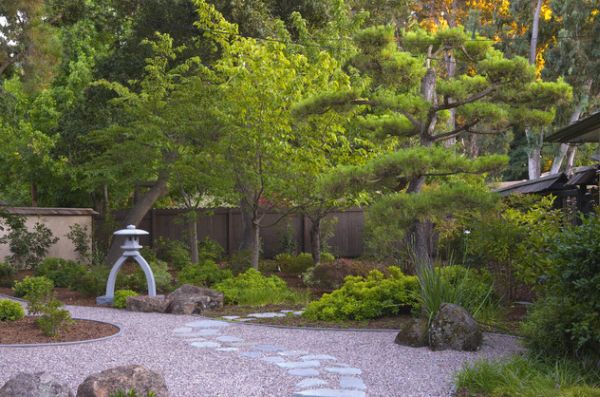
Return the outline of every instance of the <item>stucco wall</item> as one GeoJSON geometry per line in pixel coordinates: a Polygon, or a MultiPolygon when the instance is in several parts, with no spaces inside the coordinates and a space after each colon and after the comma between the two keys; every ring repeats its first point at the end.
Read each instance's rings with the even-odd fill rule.
{"type": "MultiPolygon", "coordinates": [[[[81,261],[73,243],[66,235],[70,231],[70,227],[77,224],[83,227],[87,227],[89,247],[92,246],[93,211],[89,209],[28,208],[7,208],[8,212],[18,214],[26,218],[26,225],[31,231],[36,223],[41,223],[50,229],[55,237],[60,238],[57,242],[49,248],[47,256],[73,260],[81,261]]],[[[0,244],[0,261],[11,255],[8,244],[0,244]]],[[[0,231],[0,236],[6,235],[8,230],[0,231]]]]}

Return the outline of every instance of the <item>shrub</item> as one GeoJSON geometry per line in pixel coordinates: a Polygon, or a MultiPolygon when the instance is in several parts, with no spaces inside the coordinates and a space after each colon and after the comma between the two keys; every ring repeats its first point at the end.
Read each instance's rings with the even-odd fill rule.
{"type": "Polygon", "coordinates": [[[156,397],[156,393],[152,391],[147,392],[145,395],[138,394],[135,390],[130,390],[128,391],[118,391],[109,395],[109,397],[156,397]]]}
{"type": "Polygon", "coordinates": [[[551,355],[565,355],[582,358],[589,357],[596,360],[600,358],[600,245],[597,240],[600,233],[600,221],[597,215],[582,220],[582,225],[565,228],[555,241],[550,256],[554,265],[548,275],[544,288],[543,295],[533,306],[524,328],[525,333],[528,337],[527,344],[533,351],[551,355]]]}
{"type": "Polygon", "coordinates": [[[53,337],[74,323],[68,310],[63,309],[63,305],[60,301],[53,299],[42,307],[42,316],[36,320],[36,324],[46,336],[53,337]]]}
{"type": "Polygon", "coordinates": [[[212,239],[208,236],[207,236],[198,243],[199,261],[202,262],[209,260],[217,262],[223,258],[224,250],[219,243],[212,239]]]}
{"type": "MultiPolygon", "coordinates": [[[[147,281],[143,270],[136,264],[137,269],[131,274],[126,275],[121,272],[117,278],[117,285],[124,289],[129,289],[143,293],[147,292],[147,281]]],[[[152,270],[156,285],[157,291],[164,292],[169,292],[172,288],[172,277],[168,270],[168,266],[166,262],[159,260],[148,262],[148,263],[152,270]]]]}
{"type": "Polygon", "coordinates": [[[28,301],[28,310],[30,314],[36,314],[40,312],[42,308],[51,298],[54,287],[53,281],[43,276],[38,277],[26,277],[21,281],[14,284],[13,291],[16,297],[22,297],[28,301]]]}
{"type": "Polygon", "coordinates": [[[321,255],[321,262],[324,263],[330,263],[334,261],[335,261],[335,257],[333,254],[326,252],[322,252],[321,255]]]}
{"type": "Polygon", "coordinates": [[[96,265],[88,268],[86,272],[80,276],[78,280],[74,284],[72,288],[76,291],[87,296],[99,296],[104,294],[108,277],[110,270],[106,265],[96,265]]]}
{"type": "Polygon", "coordinates": [[[53,281],[56,287],[63,287],[72,288],[86,272],[86,266],[83,265],[76,262],[59,258],[45,258],[36,269],[36,275],[46,277],[53,281]]]}
{"type": "Polygon", "coordinates": [[[6,235],[0,238],[0,243],[8,243],[11,254],[8,258],[10,263],[20,268],[26,269],[33,268],[45,257],[49,247],[56,243],[59,239],[54,237],[50,229],[43,224],[37,223],[33,226],[33,231],[29,231],[25,223],[25,218],[21,216],[11,215],[4,215],[4,219],[10,230],[6,235]]]}
{"type": "Polygon", "coordinates": [[[314,263],[311,254],[307,253],[302,253],[296,256],[288,253],[281,253],[276,256],[275,259],[278,263],[280,267],[281,271],[290,274],[299,274],[304,272],[308,270],[314,263]]]}
{"type": "Polygon", "coordinates": [[[11,300],[5,299],[0,299],[0,321],[16,321],[22,319],[25,315],[23,307],[17,302],[11,300]]]}
{"type": "Polygon", "coordinates": [[[229,304],[252,305],[260,305],[286,303],[294,303],[302,299],[299,295],[290,290],[282,279],[276,276],[266,277],[252,267],[245,272],[240,274],[235,277],[227,279],[215,285],[214,288],[224,293],[225,303],[229,304]]]}
{"type": "Polygon", "coordinates": [[[15,277],[16,272],[15,268],[11,265],[6,263],[1,263],[0,261],[0,287],[8,287],[12,286],[13,280],[14,275],[15,277]]]}
{"type": "Polygon", "coordinates": [[[236,252],[230,256],[229,261],[229,267],[233,274],[237,275],[244,272],[252,267],[251,252],[246,250],[236,252]]]}
{"type": "Polygon", "coordinates": [[[374,266],[365,262],[343,259],[327,263],[323,262],[316,266],[308,269],[302,276],[304,283],[308,286],[322,290],[331,291],[340,287],[344,283],[344,279],[348,276],[359,276],[366,277],[372,269],[374,271],[374,266]]]}
{"type": "Polygon", "coordinates": [[[353,276],[346,277],[344,284],[338,289],[329,294],[324,294],[321,299],[310,303],[306,308],[303,314],[304,317],[315,320],[333,321],[350,320],[360,320],[373,319],[388,315],[398,314],[402,311],[408,311],[418,306],[418,293],[419,285],[416,277],[404,275],[398,267],[389,267],[390,277],[385,277],[383,273],[377,270],[372,270],[367,277],[353,276]]]}
{"type": "Polygon", "coordinates": [[[189,284],[199,286],[209,287],[228,278],[234,277],[231,271],[219,268],[212,260],[208,259],[203,262],[203,263],[195,265],[196,264],[187,264],[177,275],[178,282],[180,285],[185,284],[189,284]]]}
{"type": "Polygon", "coordinates": [[[113,303],[112,307],[122,309],[126,307],[126,303],[127,297],[131,297],[140,295],[136,292],[131,290],[116,290],[114,296],[113,303]]]}
{"type": "Polygon", "coordinates": [[[177,269],[181,269],[186,265],[191,262],[191,259],[189,249],[181,241],[173,240],[161,237],[156,240],[155,249],[157,258],[170,264],[177,269]]]}
{"type": "Polygon", "coordinates": [[[80,259],[88,264],[92,257],[92,251],[90,246],[90,242],[89,231],[87,226],[82,226],[78,224],[74,224],[69,226],[69,231],[65,236],[75,245],[75,250],[78,254],[80,259]]]}

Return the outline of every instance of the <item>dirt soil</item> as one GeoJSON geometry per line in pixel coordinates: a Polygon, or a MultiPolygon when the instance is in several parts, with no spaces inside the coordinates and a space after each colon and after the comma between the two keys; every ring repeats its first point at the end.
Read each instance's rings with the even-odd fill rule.
{"type": "Polygon", "coordinates": [[[0,344],[24,344],[49,343],[81,341],[100,338],[112,335],[120,330],[116,327],[109,324],[86,320],[74,320],[74,324],[54,337],[46,337],[35,324],[36,317],[29,316],[17,321],[4,321],[0,322],[0,344]]]}

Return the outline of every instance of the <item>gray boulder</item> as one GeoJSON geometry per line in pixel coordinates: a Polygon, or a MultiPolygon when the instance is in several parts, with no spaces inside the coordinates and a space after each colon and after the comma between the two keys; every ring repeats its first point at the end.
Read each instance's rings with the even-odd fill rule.
{"type": "Polygon", "coordinates": [[[78,388],[76,397],[107,397],[119,391],[128,392],[133,389],[139,396],[146,396],[149,392],[153,392],[156,397],[168,397],[169,393],[163,376],[142,366],[136,365],[129,365],[109,369],[96,374],[88,376],[78,388]]]}
{"type": "Polygon", "coordinates": [[[57,382],[50,374],[43,372],[35,373],[20,373],[8,380],[0,390],[0,397],[73,397],[74,395],[68,386],[57,382]]]}
{"type": "Polygon", "coordinates": [[[432,322],[429,331],[430,346],[432,350],[442,350],[449,349],[463,351],[475,351],[480,348],[482,341],[482,333],[478,324],[468,312],[460,306],[453,304],[446,303],[441,306],[439,311],[432,322]]]}
{"type": "Polygon", "coordinates": [[[157,296],[153,297],[149,296],[134,296],[126,298],[126,309],[131,311],[142,312],[155,312],[164,313],[169,305],[169,301],[163,296],[157,296]]]}
{"type": "Polygon", "coordinates": [[[406,346],[415,347],[421,347],[428,346],[429,342],[428,328],[428,324],[427,320],[419,318],[411,318],[410,320],[403,323],[395,339],[395,343],[406,346]]]}
{"type": "Polygon", "coordinates": [[[215,309],[223,307],[224,297],[221,292],[207,288],[198,287],[185,284],[166,297],[169,303],[166,311],[169,313],[180,314],[199,314],[208,309],[215,309]]]}

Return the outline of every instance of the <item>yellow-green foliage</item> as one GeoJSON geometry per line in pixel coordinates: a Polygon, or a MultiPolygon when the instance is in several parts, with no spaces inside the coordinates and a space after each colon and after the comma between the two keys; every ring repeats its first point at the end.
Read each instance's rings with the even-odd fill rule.
{"type": "Polygon", "coordinates": [[[390,267],[388,277],[378,270],[371,271],[367,277],[351,276],[346,277],[344,284],[338,289],[329,294],[324,294],[321,299],[310,303],[303,314],[305,318],[329,321],[350,320],[361,320],[372,319],[388,315],[397,314],[402,311],[409,311],[417,306],[419,286],[417,277],[404,275],[398,267],[390,267]]]}
{"type": "Polygon", "coordinates": [[[0,299],[0,321],[14,321],[22,319],[25,315],[23,307],[17,302],[11,300],[5,299],[0,299]]]}
{"type": "Polygon", "coordinates": [[[116,290],[114,296],[113,303],[112,307],[122,309],[126,307],[127,296],[128,297],[138,296],[139,294],[137,292],[130,290],[116,290]]]}
{"type": "Polygon", "coordinates": [[[232,272],[227,269],[221,269],[216,263],[209,259],[208,259],[203,262],[198,264],[187,264],[177,275],[178,284],[189,284],[199,286],[209,287],[215,284],[233,276],[232,272]]]}
{"type": "Polygon", "coordinates": [[[40,312],[42,308],[51,298],[53,292],[54,286],[53,282],[49,279],[43,276],[38,277],[26,277],[21,281],[15,283],[13,289],[15,296],[22,297],[28,301],[28,309],[30,314],[36,314],[40,312]]]}
{"type": "Polygon", "coordinates": [[[275,259],[278,263],[280,267],[282,272],[293,274],[299,274],[304,272],[308,270],[314,263],[311,254],[307,253],[302,253],[296,256],[286,253],[281,253],[276,256],[275,259]]]}
{"type": "Polygon", "coordinates": [[[42,314],[36,321],[36,324],[46,336],[54,337],[60,332],[66,329],[73,324],[73,321],[69,311],[64,309],[63,304],[59,301],[54,299],[47,304],[43,306],[41,310],[42,314]]]}

